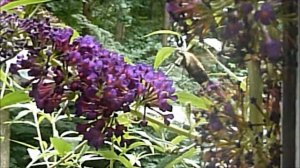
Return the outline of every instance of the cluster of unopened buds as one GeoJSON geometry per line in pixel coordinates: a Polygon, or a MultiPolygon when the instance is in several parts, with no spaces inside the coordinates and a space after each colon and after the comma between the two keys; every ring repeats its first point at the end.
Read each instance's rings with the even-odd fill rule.
{"type": "MultiPolygon", "coordinates": [[[[261,25],[264,38],[260,42],[260,49],[259,51],[262,57],[267,57],[270,61],[275,62],[279,60],[281,56],[282,45],[280,41],[280,37],[271,37],[266,27],[270,25],[274,25],[276,22],[276,17],[274,9],[274,5],[271,1],[262,3],[258,5],[256,5],[251,1],[235,1],[237,8],[233,9],[228,8],[227,12],[224,11],[224,17],[222,18],[221,27],[223,27],[223,34],[221,35],[225,40],[230,41],[235,41],[236,45],[242,50],[244,48],[251,51],[253,47],[249,47],[249,43],[253,40],[258,40],[252,38],[257,36],[255,35],[251,35],[251,28],[259,23],[261,25]],[[258,9],[254,9],[255,6],[258,6],[258,9]]],[[[203,21],[196,20],[202,18],[204,21],[204,17],[210,17],[208,16],[203,16],[201,10],[203,10],[203,6],[207,7],[204,1],[198,0],[168,0],[166,5],[166,9],[169,13],[172,19],[177,25],[181,27],[180,30],[182,30],[184,34],[188,34],[193,31],[189,29],[196,29],[204,25],[203,21]]],[[[194,31],[194,33],[198,33],[200,36],[199,31],[194,31]]],[[[257,33],[256,31],[253,32],[257,33]]]]}
{"type": "MultiPolygon", "coordinates": [[[[84,122],[77,125],[77,131],[84,135],[84,139],[88,140],[88,144],[97,148],[103,144],[105,140],[109,140],[113,137],[121,137],[121,142],[125,142],[123,135],[127,128],[116,120],[117,112],[130,112],[133,104],[159,108],[166,124],[169,124],[174,115],[165,111],[172,111],[172,107],[169,103],[170,100],[176,101],[175,91],[172,81],[168,79],[166,75],[160,71],[156,71],[150,66],[143,64],[130,65],[125,62],[123,57],[117,53],[107,50],[91,36],[78,37],[72,40],[73,30],[69,28],[56,28],[50,25],[49,20],[20,19],[18,16],[9,14],[3,11],[0,15],[0,40],[11,41],[10,44],[15,44],[14,38],[4,38],[7,33],[13,33],[22,34],[20,49],[29,51],[25,54],[17,54],[17,62],[11,65],[11,72],[17,75],[20,70],[26,70],[31,79],[25,83],[32,86],[29,94],[35,101],[38,108],[42,109],[46,113],[50,113],[60,108],[61,104],[67,100],[75,100],[75,115],[79,117],[84,118],[84,122]]],[[[3,48],[0,55],[6,55],[5,51],[11,51],[3,48]]]]}

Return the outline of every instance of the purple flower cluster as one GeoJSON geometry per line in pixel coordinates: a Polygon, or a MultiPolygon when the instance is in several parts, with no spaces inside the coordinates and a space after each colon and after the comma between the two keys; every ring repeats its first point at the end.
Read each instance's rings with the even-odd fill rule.
{"type": "Polygon", "coordinates": [[[201,3],[201,1],[199,0],[168,0],[166,4],[166,9],[169,13],[173,20],[178,22],[179,21],[190,18],[194,17],[193,16],[195,8],[196,10],[196,5],[201,3]]]}
{"type": "Polygon", "coordinates": [[[176,100],[175,91],[173,87],[173,82],[166,77],[162,72],[156,71],[151,67],[144,64],[130,65],[125,62],[122,56],[106,49],[91,36],[87,36],[79,37],[72,41],[71,40],[73,33],[72,29],[66,28],[55,28],[51,26],[48,19],[42,21],[25,19],[18,19],[18,22],[12,22],[20,30],[24,31],[24,35],[31,40],[23,47],[28,51],[28,55],[18,55],[17,63],[12,65],[11,72],[16,73],[20,70],[28,70],[28,75],[34,78],[26,83],[32,86],[30,96],[34,98],[38,108],[43,109],[45,113],[50,113],[56,110],[64,100],[73,99],[75,93],[75,112],[76,116],[84,118],[84,122],[77,125],[78,132],[84,135],[84,139],[88,140],[88,144],[97,148],[106,140],[114,136],[121,137],[123,144],[125,140],[123,137],[126,127],[118,123],[116,119],[116,111],[131,112],[130,106],[134,102],[138,105],[142,105],[148,107],[157,107],[161,110],[166,124],[169,124],[169,120],[173,118],[172,114],[163,113],[166,111],[172,111],[172,107],[167,100],[176,100]]]}
{"type": "Polygon", "coordinates": [[[0,7],[3,6],[12,1],[13,0],[0,0],[0,7]]]}
{"type": "Polygon", "coordinates": [[[272,7],[269,3],[265,3],[261,5],[261,9],[257,11],[256,12],[254,16],[256,20],[260,22],[265,25],[269,25],[274,21],[276,20],[275,12],[274,12],[272,7]]]}
{"type": "Polygon", "coordinates": [[[20,36],[16,30],[15,32],[15,24],[9,24],[13,22],[17,24],[19,23],[17,15],[9,15],[5,12],[0,12],[0,65],[13,57],[22,49],[25,44],[25,39],[20,36]]]}
{"type": "MultiPolygon", "coordinates": [[[[258,39],[253,37],[255,37],[254,33],[258,32],[265,33],[262,27],[270,25],[276,21],[276,15],[274,7],[274,3],[265,1],[266,2],[256,5],[250,1],[236,1],[236,8],[228,8],[226,13],[224,13],[221,24],[222,30],[223,30],[221,35],[226,41],[229,40],[233,43],[236,50],[238,54],[234,53],[231,55],[241,55],[245,50],[249,53],[253,53],[254,46],[253,41],[258,39]],[[257,23],[263,26],[257,26],[256,22],[257,23]],[[257,9],[253,8],[257,6],[257,9]]],[[[200,6],[210,5],[211,3],[197,0],[168,0],[166,4],[166,9],[170,15],[173,21],[176,22],[176,28],[189,37],[200,36],[198,37],[203,39],[201,31],[205,29],[205,24],[212,24],[210,23],[205,23],[205,19],[197,20],[197,18],[207,18],[210,16],[205,16],[205,13],[200,6]]],[[[281,50],[282,46],[280,41],[268,38],[265,38],[261,43],[260,48],[261,49],[255,52],[259,52],[262,58],[267,58],[272,62],[278,61],[281,55],[281,50]]],[[[216,31],[212,28],[211,31],[213,33],[216,31]]],[[[203,9],[207,9],[205,6],[203,9]]]]}
{"type": "Polygon", "coordinates": [[[225,39],[229,39],[233,37],[234,37],[239,34],[239,33],[243,28],[244,25],[242,23],[238,18],[234,16],[230,16],[228,19],[228,20],[225,27],[224,36],[225,39]]]}
{"type": "Polygon", "coordinates": [[[262,42],[260,47],[260,51],[263,56],[267,56],[268,59],[272,62],[276,62],[280,57],[282,53],[281,48],[282,50],[282,45],[280,41],[273,39],[272,39],[269,37],[267,37],[265,41],[262,42]]]}

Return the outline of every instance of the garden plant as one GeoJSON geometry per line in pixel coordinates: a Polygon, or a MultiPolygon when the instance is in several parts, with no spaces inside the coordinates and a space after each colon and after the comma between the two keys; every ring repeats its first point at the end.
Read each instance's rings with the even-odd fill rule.
{"type": "Polygon", "coordinates": [[[210,168],[240,168],[295,167],[296,80],[297,56],[297,0],[260,0],[153,0],[149,1],[137,0],[0,0],[0,88],[1,168],[62,167],[93,167],[97,168],[114,167],[138,167],[179,168],[183,167],[210,168]]]}

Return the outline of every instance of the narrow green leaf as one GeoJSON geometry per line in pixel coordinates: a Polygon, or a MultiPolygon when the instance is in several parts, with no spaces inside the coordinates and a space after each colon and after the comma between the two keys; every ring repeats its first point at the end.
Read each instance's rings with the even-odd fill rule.
{"type": "Polygon", "coordinates": [[[37,4],[50,1],[52,0],[17,0],[19,1],[14,1],[7,4],[1,7],[0,6],[0,11],[5,10],[9,10],[15,8],[19,6],[24,6],[28,5],[37,4]]]}
{"type": "Polygon", "coordinates": [[[117,160],[118,159],[118,155],[113,151],[107,150],[101,150],[103,151],[98,151],[98,153],[102,156],[107,159],[117,160]]]}
{"type": "Polygon", "coordinates": [[[125,158],[126,157],[122,156],[117,155],[114,151],[104,150],[103,151],[99,151],[96,153],[98,153],[102,156],[107,159],[116,160],[120,161],[124,166],[128,168],[132,168],[133,167],[130,162],[130,161],[125,158]]]}
{"type": "Polygon", "coordinates": [[[182,103],[189,103],[193,106],[204,110],[208,110],[209,106],[213,103],[210,100],[205,97],[199,97],[189,93],[182,91],[178,91],[180,92],[176,92],[177,98],[178,96],[178,101],[182,103]]]}
{"type": "Polygon", "coordinates": [[[169,34],[179,36],[181,36],[180,33],[169,30],[160,30],[153,32],[146,35],[143,37],[148,37],[153,35],[164,34],[169,34]]]}
{"type": "Polygon", "coordinates": [[[126,150],[122,153],[127,153],[129,151],[133,149],[135,149],[140,146],[146,146],[148,145],[144,143],[146,142],[136,142],[132,144],[127,148],[124,149],[126,150]]]}
{"type": "Polygon", "coordinates": [[[55,138],[50,138],[50,140],[52,144],[53,145],[55,150],[61,155],[64,155],[72,150],[72,145],[63,139],[61,138],[53,137],[55,138]]]}
{"type": "Polygon", "coordinates": [[[6,73],[2,71],[4,70],[0,69],[0,80],[6,84],[6,85],[10,85],[9,84],[6,79],[7,77],[6,73]]]}
{"type": "Polygon", "coordinates": [[[170,154],[166,155],[164,157],[162,156],[163,157],[160,161],[160,163],[155,167],[158,168],[165,168],[166,166],[167,165],[173,161],[171,160],[175,160],[178,156],[179,158],[180,154],[170,154]]]}
{"type": "Polygon", "coordinates": [[[173,140],[172,138],[171,142],[173,145],[177,145],[184,140],[188,138],[187,137],[180,135],[178,136],[176,136],[173,140]]]}
{"type": "Polygon", "coordinates": [[[167,168],[171,168],[175,165],[183,161],[183,159],[192,157],[192,156],[196,154],[196,149],[194,148],[192,148],[190,149],[177,157],[177,158],[173,160],[168,164],[164,167],[167,168]]]}
{"type": "Polygon", "coordinates": [[[74,29],[71,30],[73,30],[73,34],[70,40],[70,42],[73,42],[76,38],[80,36],[79,32],[74,29]]]}
{"type": "MultiPolygon", "coordinates": [[[[11,91],[14,91],[15,90],[14,87],[11,86],[8,81],[10,78],[11,77],[7,76],[7,75],[1,68],[0,70],[0,81],[4,83],[11,91]]],[[[12,82],[15,84],[15,81],[12,82]]]]}
{"type": "Polygon", "coordinates": [[[171,47],[164,47],[160,49],[157,54],[155,58],[154,64],[154,68],[156,69],[161,65],[163,61],[169,57],[175,50],[175,48],[171,47]]]}
{"type": "Polygon", "coordinates": [[[3,123],[6,124],[26,124],[30,125],[34,127],[36,127],[36,126],[33,122],[27,121],[7,121],[3,123]]]}
{"type": "Polygon", "coordinates": [[[127,168],[133,168],[133,167],[128,159],[127,159],[123,156],[119,156],[118,161],[119,161],[127,168]]]}
{"type": "Polygon", "coordinates": [[[22,145],[31,149],[38,149],[38,147],[33,146],[24,142],[19,141],[10,139],[10,141],[18,144],[22,145]]]}
{"type": "Polygon", "coordinates": [[[7,94],[1,99],[0,100],[0,108],[2,108],[6,106],[18,103],[28,102],[30,99],[28,95],[29,94],[27,94],[23,91],[19,90],[19,91],[12,92],[7,94]]]}

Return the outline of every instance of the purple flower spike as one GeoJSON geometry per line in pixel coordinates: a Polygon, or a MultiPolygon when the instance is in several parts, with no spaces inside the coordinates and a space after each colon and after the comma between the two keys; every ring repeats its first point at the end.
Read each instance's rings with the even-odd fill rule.
{"type": "Polygon", "coordinates": [[[52,36],[54,43],[55,48],[59,51],[63,52],[67,50],[68,50],[69,45],[71,37],[73,34],[73,30],[69,28],[60,28],[62,29],[58,29],[52,32],[52,36]]]}
{"type": "Polygon", "coordinates": [[[208,91],[214,91],[218,89],[219,89],[220,85],[217,81],[215,81],[209,80],[211,81],[208,81],[206,88],[208,91]]]}
{"type": "MultiPolygon", "coordinates": [[[[78,123],[76,130],[81,134],[83,134],[89,145],[98,149],[106,140],[110,140],[113,136],[121,138],[121,144],[129,143],[123,137],[127,129],[125,125],[120,125],[116,119],[118,112],[131,112],[130,105],[135,101],[142,105],[149,107],[157,107],[162,111],[172,111],[172,107],[168,100],[176,101],[175,90],[173,87],[173,82],[166,77],[162,72],[157,72],[150,66],[142,64],[132,65],[126,64],[123,57],[119,54],[106,49],[91,36],[87,36],[79,37],[72,42],[70,40],[73,34],[72,30],[68,28],[55,28],[50,25],[49,18],[42,21],[27,19],[20,19],[15,15],[11,15],[4,12],[0,12],[0,28],[1,32],[0,43],[0,56],[2,60],[2,55],[13,55],[15,51],[9,50],[6,46],[6,35],[10,35],[16,32],[22,32],[26,38],[24,42],[29,44],[22,44],[21,50],[29,51],[25,54],[17,56],[17,63],[12,64],[10,71],[17,74],[21,70],[28,70],[28,74],[32,79],[25,83],[32,86],[29,96],[35,100],[37,107],[47,113],[57,110],[62,102],[75,99],[75,116],[84,118],[83,123],[78,123]],[[57,59],[61,64],[54,63],[53,59],[57,59]]],[[[167,125],[173,117],[173,114],[159,113],[163,116],[167,125]]]]}
{"type": "Polygon", "coordinates": [[[41,81],[37,83],[34,83],[32,86],[32,91],[30,91],[29,95],[35,99],[36,103],[38,108],[43,109],[46,113],[50,113],[54,111],[57,107],[58,108],[60,103],[63,96],[63,91],[62,93],[60,88],[53,83],[42,83],[41,81]]]}
{"type": "Polygon", "coordinates": [[[88,140],[88,144],[91,146],[95,147],[97,149],[102,145],[104,144],[104,136],[97,128],[93,127],[94,128],[90,128],[87,132],[84,133],[84,139],[88,140]]]}
{"type": "Polygon", "coordinates": [[[263,5],[262,3],[261,9],[256,12],[254,16],[256,20],[261,22],[261,23],[265,25],[269,25],[274,21],[276,20],[275,13],[273,10],[272,6],[268,3],[264,3],[263,5]]]}
{"type": "Polygon", "coordinates": [[[229,39],[236,36],[240,31],[241,29],[242,31],[243,26],[241,22],[237,21],[232,21],[234,22],[230,22],[226,25],[224,34],[224,38],[229,39]]]}
{"type": "Polygon", "coordinates": [[[233,106],[232,105],[230,102],[226,102],[224,105],[224,113],[229,116],[232,117],[235,115],[233,106]]]}
{"type": "Polygon", "coordinates": [[[261,46],[260,50],[262,55],[267,56],[270,61],[278,61],[278,60],[281,56],[282,52],[281,51],[282,46],[280,41],[271,39],[272,38],[267,38],[267,40],[262,43],[261,46]]]}
{"type": "Polygon", "coordinates": [[[253,9],[252,3],[250,2],[242,2],[240,6],[241,11],[243,15],[243,16],[247,16],[253,9]]]}
{"type": "Polygon", "coordinates": [[[217,115],[217,114],[212,113],[209,118],[209,129],[211,129],[213,131],[221,131],[219,130],[223,129],[223,125],[218,116],[217,115]]]}

